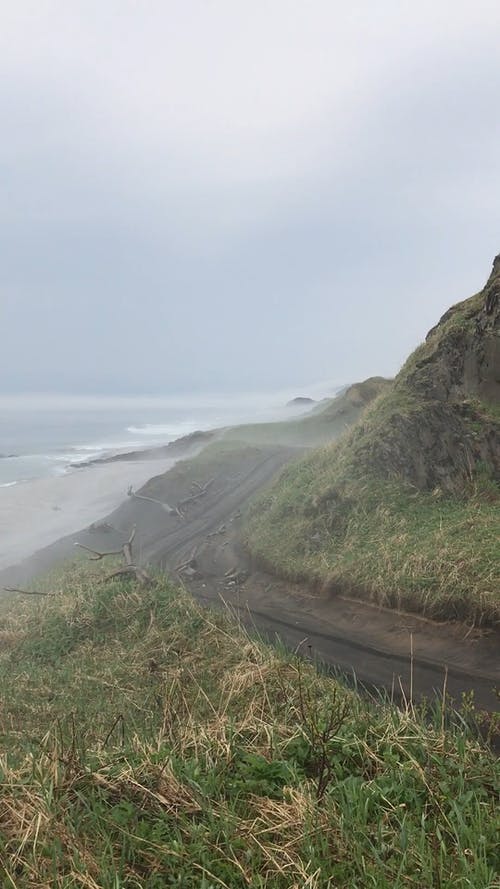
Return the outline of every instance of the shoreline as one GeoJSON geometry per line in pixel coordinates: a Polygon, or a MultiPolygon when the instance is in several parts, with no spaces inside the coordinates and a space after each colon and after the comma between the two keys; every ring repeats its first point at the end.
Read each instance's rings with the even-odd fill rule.
{"type": "MultiPolygon", "coordinates": [[[[400,688],[413,699],[438,697],[446,679],[448,701],[460,701],[464,693],[473,693],[477,708],[493,713],[499,709],[494,690],[498,685],[498,631],[473,631],[459,623],[435,624],[416,615],[380,609],[368,603],[314,593],[305,585],[293,584],[265,571],[247,552],[242,535],[242,512],[251,497],[272,481],[278,471],[300,454],[300,449],[237,444],[207,451],[191,462],[177,461],[167,472],[165,464],[159,466],[159,473],[142,487],[139,498],[120,496],[120,504],[99,523],[94,513],[92,524],[80,523],[80,527],[16,565],[0,571],[0,585],[27,589],[36,578],[75,560],[75,542],[101,553],[119,550],[135,528],[134,556],[140,565],[149,565],[182,584],[201,604],[232,609],[241,621],[297,650],[306,647],[304,654],[356,678],[360,684],[387,690],[388,695],[400,688]],[[181,507],[181,512],[160,509],[165,503],[181,507]]],[[[108,467],[94,467],[73,476],[79,480],[113,471],[130,481],[131,463],[108,467]]],[[[150,477],[152,462],[137,465],[150,477]]],[[[88,555],[79,552],[79,557],[86,560],[88,555]]]]}
{"type": "Polygon", "coordinates": [[[173,440],[163,445],[157,445],[147,448],[139,448],[98,457],[76,463],[69,464],[72,470],[77,470],[94,466],[124,462],[151,461],[162,458],[171,459],[193,456],[207,444],[214,440],[222,432],[224,427],[211,430],[198,430],[173,440]]]}
{"type": "Polygon", "coordinates": [[[145,461],[130,461],[115,465],[86,467],[81,471],[53,477],[36,479],[0,489],[0,571],[12,567],[65,536],[103,519],[126,499],[127,487],[144,485],[155,473],[163,473],[174,465],[175,459],[158,458],[145,461]]]}
{"type": "Polygon", "coordinates": [[[179,459],[195,456],[220,433],[219,429],[203,431],[195,431],[166,444],[97,458],[69,466],[70,471],[65,474],[6,484],[0,487],[0,572],[13,568],[59,540],[101,521],[126,501],[128,487],[141,487],[153,477],[171,469],[179,459]]]}

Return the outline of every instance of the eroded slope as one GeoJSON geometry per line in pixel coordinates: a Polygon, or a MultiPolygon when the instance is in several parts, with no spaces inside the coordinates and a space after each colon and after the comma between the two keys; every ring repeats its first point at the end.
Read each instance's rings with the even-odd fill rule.
{"type": "Polygon", "coordinates": [[[413,608],[433,616],[471,618],[477,622],[496,622],[500,614],[500,493],[500,256],[483,291],[449,310],[403,367],[393,385],[370,406],[357,424],[338,443],[319,450],[284,471],[278,482],[254,506],[248,523],[247,540],[253,552],[269,566],[288,577],[322,584],[326,590],[366,596],[382,603],[413,608]]]}

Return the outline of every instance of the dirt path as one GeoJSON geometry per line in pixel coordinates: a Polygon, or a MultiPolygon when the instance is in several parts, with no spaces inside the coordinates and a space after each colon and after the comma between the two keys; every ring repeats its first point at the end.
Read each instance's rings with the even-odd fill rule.
{"type": "Polygon", "coordinates": [[[136,525],[141,560],[161,567],[183,582],[199,601],[233,609],[247,626],[253,624],[267,636],[278,636],[287,644],[312,658],[326,662],[357,678],[357,682],[390,690],[397,696],[431,697],[442,689],[447,672],[447,692],[458,703],[463,693],[474,692],[476,707],[497,711],[499,702],[496,688],[500,688],[499,633],[471,631],[458,624],[438,625],[412,615],[401,614],[340,598],[322,598],[258,570],[245,551],[241,539],[241,511],[254,494],[271,481],[280,468],[296,454],[293,449],[245,447],[227,455],[177,465],[170,472],[151,480],[139,493],[173,505],[188,498],[210,480],[206,493],[183,506],[184,518],[166,513],[158,503],[131,498],[107,518],[107,523],[65,539],[38,554],[37,558],[0,575],[0,584],[25,582],[29,577],[74,554],[73,544],[76,539],[96,549],[113,549],[128,535],[132,525],[136,525]],[[188,563],[182,572],[175,570],[184,563],[188,563]]]}

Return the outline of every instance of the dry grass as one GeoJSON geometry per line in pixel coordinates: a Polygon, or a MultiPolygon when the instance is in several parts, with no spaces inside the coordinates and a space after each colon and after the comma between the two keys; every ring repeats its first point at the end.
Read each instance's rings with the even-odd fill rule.
{"type": "Polygon", "coordinates": [[[467,361],[471,351],[479,354],[495,339],[492,317],[483,312],[486,297],[499,284],[497,265],[484,291],[451,308],[407,361],[391,386],[370,404],[358,422],[337,442],[314,452],[286,469],[270,489],[257,499],[248,519],[247,536],[250,549],[267,567],[289,578],[369,598],[383,604],[422,612],[430,617],[466,619],[476,624],[494,624],[500,622],[500,480],[498,475],[499,407],[473,398],[474,380],[467,380],[467,361]]]}
{"type": "MultiPolygon", "coordinates": [[[[455,491],[421,490],[407,480],[401,467],[405,460],[405,434],[394,433],[399,446],[392,451],[394,443],[387,431],[426,423],[424,413],[419,420],[420,402],[397,389],[381,397],[367,411],[362,420],[334,444],[317,450],[287,467],[270,489],[258,496],[247,514],[246,537],[250,550],[270,569],[290,579],[356,594],[385,605],[418,611],[430,617],[467,620],[477,624],[496,624],[500,619],[500,487],[490,468],[480,463],[466,467],[466,477],[455,491]]],[[[481,426],[481,411],[471,406],[474,423],[481,426]]],[[[489,416],[488,423],[498,422],[489,416]]]]}
{"type": "Polygon", "coordinates": [[[463,715],[456,728],[444,729],[445,713],[400,711],[381,702],[377,707],[287,654],[249,637],[226,616],[201,610],[185,595],[159,579],[151,589],[138,591],[128,581],[107,582],[81,565],[50,582],[55,598],[14,602],[1,613],[0,625],[5,643],[0,656],[0,677],[2,684],[0,842],[1,884],[7,887],[98,887],[104,889],[165,887],[332,887],[396,886],[493,887],[498,857],[495,828],[495,789],[498,785],[498,763],[468,729],[463,715]]]}

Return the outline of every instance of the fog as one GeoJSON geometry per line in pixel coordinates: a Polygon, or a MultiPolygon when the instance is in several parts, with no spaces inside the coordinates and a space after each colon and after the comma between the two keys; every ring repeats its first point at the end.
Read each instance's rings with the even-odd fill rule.
{"type": "Polygon", "coordinates": [[[2,347],[0,351],[1,388],[4,393],[163,394],[305,388],[320,380],[339,384],[374,374],[391,375],[448,306],[481,288],[500,245],[500,118],[498,114],[500,8],[497,2],[353,2],[278,0],[248,4],[224,0],[147,2],[24,2],[3,4],[0,34],[0,97],[3,200],[0,206],[2,347]]]}

